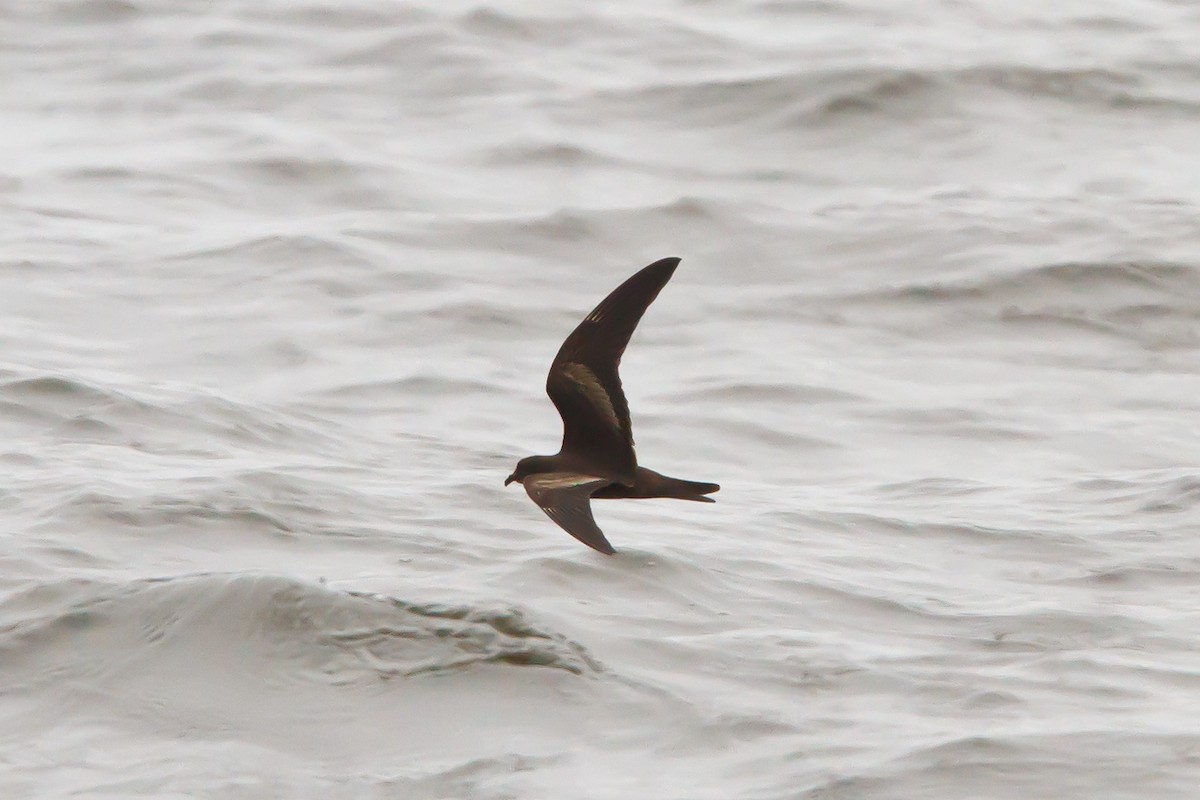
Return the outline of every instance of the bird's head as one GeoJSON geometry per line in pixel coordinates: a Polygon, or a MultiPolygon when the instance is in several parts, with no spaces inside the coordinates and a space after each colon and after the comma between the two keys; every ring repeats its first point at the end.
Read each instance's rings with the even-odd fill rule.
{"type": "Polygon", "coordinates": [[[529,456],[518,461],[514,470],[505,480],[505,487],[513,482],[517,482],[522,483],[527,476],[541,472],[546,471],[543,463],[547,458],[543,456],[529,456]]]}

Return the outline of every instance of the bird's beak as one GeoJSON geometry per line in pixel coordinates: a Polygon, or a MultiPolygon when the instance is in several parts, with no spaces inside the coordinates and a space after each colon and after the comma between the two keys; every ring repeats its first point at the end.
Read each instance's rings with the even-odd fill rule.
{"type": "Polygon", "coordinates": [[[503,485],[507,486],[511,483],[514,482],[515,478],[514,475],[509,475],[505,480],[503,485]]]}

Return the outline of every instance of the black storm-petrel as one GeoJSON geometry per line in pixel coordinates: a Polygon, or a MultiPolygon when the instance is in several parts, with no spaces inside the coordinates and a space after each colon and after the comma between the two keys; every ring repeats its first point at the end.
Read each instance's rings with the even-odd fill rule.
{"type": "Polygon", "coordinates": [[[554,455],[522,458],[504,483],[521,482],[529,496],[553,521],[578,540],[597,551],[612,555],[615,551],[593,519],[590,499],[633,498],[673,498],[714,503],[707,495],[720,489],[718,484],[683,480],[669,477],[637,465],[628,406],[618,372],[619,361],[642,315],[675,271],[681,259],[672,257],[659,260],[638,271],[605,298],[564,341],[550,368],[545,388],[563,420],[564,433],[560,451],[554,455]]]}

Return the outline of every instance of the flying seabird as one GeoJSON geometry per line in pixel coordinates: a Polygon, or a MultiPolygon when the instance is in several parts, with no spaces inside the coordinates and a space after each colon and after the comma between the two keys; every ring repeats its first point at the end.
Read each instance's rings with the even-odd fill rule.
{"type": "Polygon", "coordinates": [[[615,551],[595,522],[590,507],[591,498],[673,498],[714,503],[707,495],[720,489],[718,484],[674,479],[637,465],[628,406],[617,367],[633,332],[647,308],[673,274],[681,259],[670,257],[649,264],[620,285],[593,310],[564,341],[550,367],[545,390],[562,417],[564,432],[560,450],[556,455],[523,457],[505,483],[521,482],[530,498],[557,524],[583,544],[611,556],[615,551]]]}

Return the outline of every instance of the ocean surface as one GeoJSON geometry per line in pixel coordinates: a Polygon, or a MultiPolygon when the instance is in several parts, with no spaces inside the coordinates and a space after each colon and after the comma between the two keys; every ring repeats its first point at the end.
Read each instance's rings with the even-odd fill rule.
{"type": "Polygon", "coordinates": [[[1200,788],[1200,5],[1190,0],[707,0],[611,3],[251,0],[6,0],[0,17],[0,797],[21,798],[862,800],[1196,800],[1200,788]],[[723,484],[715,505],[661,501],[596,502],[596,518],[620,553],[610,559],[577,544],[504,479],[520,456],[556,451],[561,427],[543,385],[559,342],[606,293],[644,264],[668,255],[684,262],[643,320],[621,366],[642,464],[674,476],[723,484]]]}

